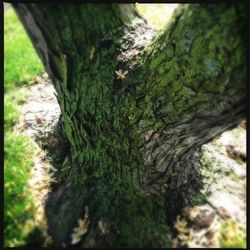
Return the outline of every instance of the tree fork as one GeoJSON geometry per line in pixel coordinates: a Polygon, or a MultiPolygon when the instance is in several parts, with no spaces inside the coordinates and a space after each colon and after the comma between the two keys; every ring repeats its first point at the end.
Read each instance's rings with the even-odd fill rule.
{"type": "MultiPolygon", "coordinates": [[[[245,45],[246,13],[244,4],[194,5],[183,5],[177,8],[171,21],[165,29],[159,33],[152,29],[137,13],[134,5],[122,4],[118,5],[86,4],[13,4],[56,88],[58,101],[62,112],[62,122],[63,130],[69,142],[72,167],[69,175],[64,179],[64,183],[55,190],[48,199],[46,215],[55,246],[61,246],[62,242],[69,244],[71,232],[77,221],[82,215],[84,207],[88,204],[91,222],[89,231],[83,244],[92,245],[86,239],[91,238],[91,232],[98,231],[98,222],[106,219],[111,222],[107,228],[114,232],[116,244],[126,245],[123,239],[128,227],[126,223],[132,219],[146,218],[151,226],[153,222],[160,224],[167,218],[163,215],[158,219],[155,211],[163,211],[166,202],[171,200],[170,194],[173,189],[176,193],[191,184],[192,176],[199,166],[194,167],[197,156],[196,149],[224,131],[236,125],[246,115],[246,70],[245,45]],[[148,210],[139,209],[143,203],[148,210]]],[[[155,232],[148,237],[144,245],[152,244],[155,232]]],[[[142,245],[145,237],[141,238],[142,245]]]]}

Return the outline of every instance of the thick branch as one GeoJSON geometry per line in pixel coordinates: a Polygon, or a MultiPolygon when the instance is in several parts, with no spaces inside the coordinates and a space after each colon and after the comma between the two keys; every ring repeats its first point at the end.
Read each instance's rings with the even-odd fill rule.
{"type": "Polygon", "coordinates": [[[133,4],[114,4],[110,5],[104,4],[22,4],[12,4],[24,25],[46,69],[59,91],[60,81],[72,89],[75,80],[73,71],[77,69],[83,71],[87,65],[92,63],[90,60],[100,47],[109,47],[114,42],[119,40],[122,36],[124,28],[132,23],[135,19],[139,17],[133,4]]]}
{"type": "Polygon", "coordinates": [[[144,165],[141,171],[141,182],[145,185],[151,185],[157,180],[163,183],[171,176],[176,163],[188,157],[195,148],[207,142],[227,129],[237,124],[241,118],[246,115],[246,47],[245,40],[246,18],[244,5],[221,5],[217,6],[211,5],[185,5],[178,8],[172,21],[164,31],[152,41],[151,49],[148,49],[137,75],[142,75],[144,79],[132,75],[131,80],[127,79],[127,90],[130,85],[134,87],[130,94],[134,97],[129,106],[134,106],[133,112],[133,121],[139,128],[144,141],[141,151],[144,156],[144,165]]]}

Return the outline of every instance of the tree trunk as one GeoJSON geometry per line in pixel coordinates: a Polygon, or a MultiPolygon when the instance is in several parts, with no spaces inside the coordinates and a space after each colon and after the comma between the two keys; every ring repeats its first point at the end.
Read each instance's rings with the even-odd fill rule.
{"type": "Polygon", "coordinates": [[[173,209],[181,205],[183,190],[187,191],[199,169],[199,147],[227,129],[235,126],[246,113],[246,50],[244,33],[246,24],[245,6],[241,4],[182,5],[176,9],[173,19],[163,31],[159,33],[151,29],[146,21],[138,15],[134,5],[122,4],[118,5],[86,4],[13,4],[56,88],[58,101],[62,112],[61,116],[63,131],[70,145],[69,163],[70,169],[60,171],[63,177],[47,201],[46,212],[49,229],[55,246],[70,245],[70,237],[78,219],[83,217],[84,209],[88,206],[90,224],[88,230],[82,241],[81,246],[94,246],[106,244],[110,246],[157,246],[167,244],[157,238],[166,233],[165,222],[169,215],[165,213],[166,207],[173,209]]]}

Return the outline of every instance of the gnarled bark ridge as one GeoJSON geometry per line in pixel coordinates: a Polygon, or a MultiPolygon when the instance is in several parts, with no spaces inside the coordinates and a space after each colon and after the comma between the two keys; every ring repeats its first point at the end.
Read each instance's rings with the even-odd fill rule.
{"type": "Polygon", "coordinates": [[[197,160],[199,153],[194,153],[199,147],[227,129],[236,125],[246,112],[246,61],[245,30],[246,22],[245,5],[239,4],[180,5],[176,10],[171,21],[165,29],[159,33],[152,29],[143,18],[138,15],[134,5],[126,4],[103,5],[99,4],[13,4],[54,84],[57,92],[57,97],[62,113],[62,128],[70,146],[70,171],[61,171],[63,177],[59,185],[48,200],[47,207],[47,216],[50,233],[53,237],[54,245],[70,244],[70,236],[78,218],[82,217],[85,205],[89,207],[90,228],[82,242],[82,246],[93,246],[106,244],[112,246],[161,246],[168,244],[160,236],[166,233],[166,207],[176,207],[182,189],[191,185],[195,173],[199,171],[197,160]],[[107,230],[99,230],[101,221],[107,230]]]}

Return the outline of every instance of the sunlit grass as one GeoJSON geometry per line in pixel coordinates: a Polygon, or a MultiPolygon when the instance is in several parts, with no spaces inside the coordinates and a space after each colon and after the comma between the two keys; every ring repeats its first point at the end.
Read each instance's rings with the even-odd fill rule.
{"type": "Polygon", "coordinates": [[[12,128],[19,119],[20,113],[18,106],[20,105],[26,100],[27,96],[27,92],[24,90],[13,90],[15,91],[8,92],[4,97],[4,126],[5,130],[7,130],[12,129],[12,128]]]}
{"type": "Polygon", "coordinates": [[[16,14],[13,9],[9,9],[4,16],[4,89],[5,91],[29,82],[33,77],[40,73],[44,71],[44,68],[28,36],[20,22],[16,14]]]}
{"type": "Polygon", "coordinates": [[[31,143],[27,137],[19,135],[9,131],[5,133],[4,148],[4,245],[9,247],[14,246],[21,246],[25,244],[27,235],[34,228],[34,215],[35,211],[32,196],[28,187],[27,182],[30,176],[30,171],[33,159],[31,158],[32,147],[31,143]]]}
{"type": "Polygon", "coordinates": [[[16,134],[13,130],[14,125],[18,122],[20,115],[20,111],[17,107],[25,101],[27,93],[23,91],[14,91],[14,90],[9,93],[5,94],[4,117],[4,246],[6,247],[23,246],[27,244],[27,236],[35,227],[34,219],[35,217],[34,202],[28,184],[28,180],[30,177],[30,171],[33,161],[32,157],[34,150],[30,139],[24,135],[16,134]]]}
{"type": "Polygon", "coordinates": [[[223,248],[246,248],[246,231],[244,228],[240,228],[237,224],[237,223],[231,220],[227,220],[229,221],[225,221],[221,229],[220,246],[223,248]]]}

